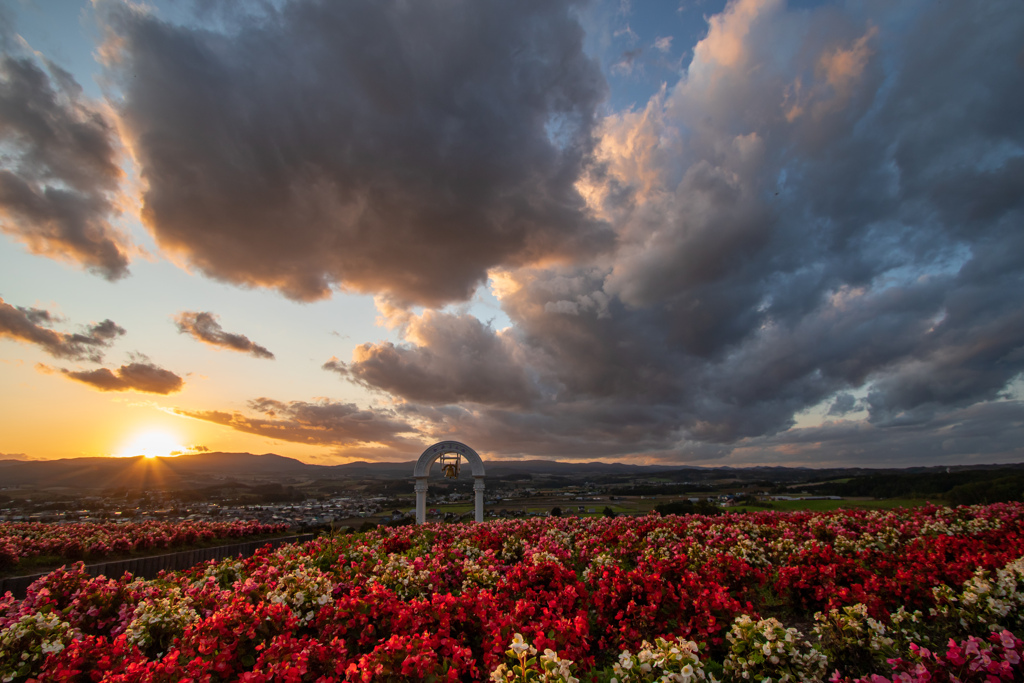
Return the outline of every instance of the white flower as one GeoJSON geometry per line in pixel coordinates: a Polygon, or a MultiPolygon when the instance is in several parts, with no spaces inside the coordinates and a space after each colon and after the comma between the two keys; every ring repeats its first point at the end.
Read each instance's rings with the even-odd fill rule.
{"type": "Polygon", "coordinates": [[[537,650],[524,641],[522,634],[516,633],[510,646],[510,648],[518,657],[526,651],[533,655],[537,650]]]}

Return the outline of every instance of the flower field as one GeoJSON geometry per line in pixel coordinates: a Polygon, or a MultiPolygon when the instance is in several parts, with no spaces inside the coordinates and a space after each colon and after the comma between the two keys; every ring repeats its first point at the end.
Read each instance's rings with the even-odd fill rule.
{"type": "Polygon", "coordinates": [[[361,535],[336,536],[260,552],[248,559],[213,562],[154,580],[91,578],[77,567],[55,571],[34,584],[25,600],[0,599],[0,678],[4,681],[405,681],[735,681],[1022,681],[1024,614],[1024,504],[986,506],[883,511],[849,511],[586,519],[554,518],[466,525],[383,528],[361,535]]]}
{"type": "Polygon", "coordinates": [[[40,523],[0,522],[0,571],[15,569],[24,559],[50,556],[66,561],[87,560],[99,560],[128,553],[179,548],[215,540],[281,532],[287,530],[287,525],[266,525],[254,521],[222,522],[187,522],[169,523],[154,521],[135,523],[77,523],[57,525],[40,523]]]}

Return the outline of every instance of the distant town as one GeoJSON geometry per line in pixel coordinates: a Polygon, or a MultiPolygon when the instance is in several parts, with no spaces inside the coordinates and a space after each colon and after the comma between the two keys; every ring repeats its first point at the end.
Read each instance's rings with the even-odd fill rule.
{"type": "MultiPolygon", "coordinates": [[[[411,463],[356,463],[330,467],[316,466],[273,454],[207,453],[172,458],[83,458],[52,461],[0,461],[0,521],[57,523],[161,520],[253,520],[268,524],[286,524],[295,531],[328,530],[360,531],[381,524],[406,524],[415,522],[415,497],[411,463]]],[[[561,515],[606,516],[693,512],[716,514],[728,510],[791,509],[831,509],[842,506],[882,507],[999,502],[1024,499],[1024,465],[1002,465],[875,470],[856,468],[819,469],[774,467],[714,468],[536,461],[487,461],[484,519],[561,515]]],[[[427,503],[427,522],[456,522],[473,520],[473,483],[465,470],[459,478],[445,479],[438,471],[430,476],[427,503]]]]}
{"type": "MultiPolygon", "coordinates": [[[[288,524],[296,530],[335,525],[359,526],[399,522],[415,518],[412,498],[377,496],[359,498],[337,496],[321,500],[238,505],[227,501],[187,502],[168,495],[145,494],[124,502],[96,496],[88,496],[65,502],[38,501],[28,498],[7,501],[0,509],[0,521],[61,523],[74,522],[218,520],[222,521],[253,520],[268,524],[288,524]]],[[[773,496],[763,491],[756,494],[726,494],[681,497],[677,495],[649,496],[609,496],[597,488],[579,490],[574,487],[568,489],[532,489],[500,490],[485,498],[485,518],[538,517],[554,514],[572,515],[621,514],[640,514],[648,512],[660,502],[687,501],[693,503],[703,502],[725,508],[744,503],[755,504],[776,501],[843,499],[838,496],[773,496]]],[[[472,519],[471,494],[453,493],[428,497],[428,521],[464,521],[472,519]]]]}
{"type": "MultiPolygon", "coordinates": [[[[955,473],[911,473],[900,475],[866,475],[819,481],[791,481],[792,477],[743,481],[742,477],[713,480],[681,480],[661,474],[646,477],[616,476],[605,482],[560,482],[549,477],[501,479],[492,482],[485,494],[485,519],[559,515],[606,516],[647,514],[652,511],[717,513],[732,510],[781,509],[828,509],[841,506],[887,507],[941,502],[974,477],[985,491],[993,490],[992,481],[1022,485],[1024,474],[1020,469],[989,469],[955,473]]],[[[415,521],[414,498],[411,482],[389,478],[373,481],[298,484],[262,483],[244,484],[225,476],[221,482],[201,488],[177,491],[109,489],[97,494],[77,495],[65,489],[20,485],[0,487],[0,521],[45,523],[210,520],[222,521],[253,520],[266,524],[286,524],[295,531],[328,529],[358,531],[382,524],[406,524],[415,521]],[[345,492],[323,490],[348,487],[345,492]]],[[[427,522],[456,522],[473,520],[471,485],[470,481],[437,479],[428,492],[427,522]]]]}

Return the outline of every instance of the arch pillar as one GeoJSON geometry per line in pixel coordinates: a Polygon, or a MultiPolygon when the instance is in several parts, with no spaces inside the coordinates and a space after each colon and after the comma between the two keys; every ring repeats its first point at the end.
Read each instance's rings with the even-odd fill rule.
{"type": "Polygon", "coordinates": [[[484,501],[484,494],[485,486],[483,476],[474,477],[475,511],[475,522],[480,523],[484,522],[484,515],[483,511],[484,501]]]}
{"type": "Polygon", "coordinates": [[[428,485],[429,470],[432,464],[443,455],[453,453],[463,456],[471,467],[472,476],[474,480],[475,507],[475,522],[484,522],[483,507],[485,486],[484,481],[485,473],[483,463],[479,455],[470,447],[460,442],[454,441],[443,441],[430,446],[421,455],[414,466],[414,475],[416,498],[416,524],[424,524],[426,520],[426,496],[428,485]]]}
{"type": "Polygon", "coordinates": [[[426,497],[428,485],[426,477],[417,477],[415,480],[416,504],[416,524],[424,524],[426,511],[426,497]]]}

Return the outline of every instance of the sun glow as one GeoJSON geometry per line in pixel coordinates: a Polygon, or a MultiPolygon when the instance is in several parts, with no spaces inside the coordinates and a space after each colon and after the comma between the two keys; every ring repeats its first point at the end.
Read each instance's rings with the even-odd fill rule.
{"type": "Polygon", "coordinates": [[[187,449],[178,443],[177,439],[165,432],[155,431],[149,431],[138,435],[116,455],[120,457],[135,457],[141,455],[148,458],[163,457],[175,457],[187,449]]]}

